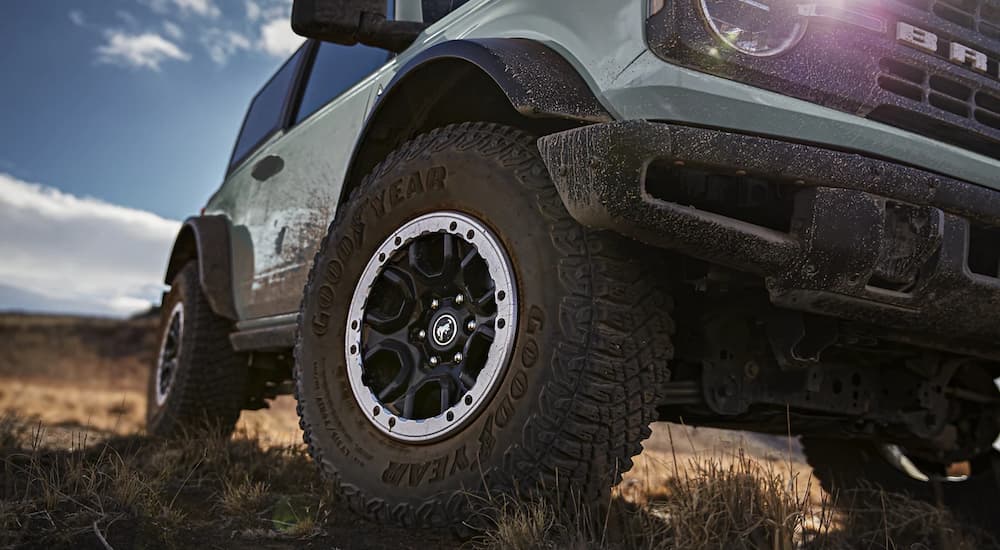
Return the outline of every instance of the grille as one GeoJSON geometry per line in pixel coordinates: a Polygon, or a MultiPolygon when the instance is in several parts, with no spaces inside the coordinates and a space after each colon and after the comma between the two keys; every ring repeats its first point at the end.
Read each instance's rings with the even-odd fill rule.
{"type": "Polygon", "coordinates": [[[848,25],[815,25],[790,55],[761,58],[723,54],[719,56],[709,55],[715,44],[691,1],[673,0],[671,10],[663,9],[647,21],[647,39],[655,54],[667,61],[863,117],[1000,160],[1000,0],[889,0],[875,3],[888,26],[885,33],[875,33],[848,25]],[[907,23],[937,36],[937,51],[927,51],[897,39],[897,22],[907,23]],[[951,60],[954,43],[987,55],[987,71],[983,73],[970,65],[951,60]]]}
{"type": "Polygon", "coordinates": [[[878,83],[881,88],[892,93],[980,123],[995,129],[1000,129],[1000,95],[975,90],[943,74],[932,74],[922,68],[904,63],[894,59],[884,58],[880,62],[881,73],[878,78],[878,83]]]}
{"type": "Polygon", "coordinates": [[[994,39],[1000,39],[1000,2],[985,0],[900,0],[906,4],[936,15],[941,18],[994,39]]]}

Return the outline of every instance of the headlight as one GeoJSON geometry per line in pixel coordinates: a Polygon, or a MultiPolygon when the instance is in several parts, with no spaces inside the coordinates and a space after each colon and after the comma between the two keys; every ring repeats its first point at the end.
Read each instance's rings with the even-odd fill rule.
{"type": "Polygon", "coordinates": [[[800,41],[807,27],[807,18],[800,14],[798,3],[793,0],[695,0],[707,25],[712,32],[727,45],[745,54],[756,56],[772,56],[788,51],[800,41]]]}

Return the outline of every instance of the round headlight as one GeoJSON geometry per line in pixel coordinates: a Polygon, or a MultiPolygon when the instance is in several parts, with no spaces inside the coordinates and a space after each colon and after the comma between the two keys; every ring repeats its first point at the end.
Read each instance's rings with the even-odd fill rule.
{"type": "Polygon", "coordinates": [[[695,0],[708,27],[715,34],[727,45],[745,54],[756,56],[772,56],[788,51],[800,41],[806,30],[808,19],[799,13],[799,3],[793,0],[695,0]]]}

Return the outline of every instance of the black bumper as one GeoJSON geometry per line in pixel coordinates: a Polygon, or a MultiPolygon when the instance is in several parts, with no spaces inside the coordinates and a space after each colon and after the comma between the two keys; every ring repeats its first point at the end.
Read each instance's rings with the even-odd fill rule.
{"type": "Polygon", "coordinates": [[[981,186],[854,153],[713,130],[641,121],[624,121],[585,127],[540,138],[539,148],[568,211],[583,225],[611,230],[692,257],[763,276],[772,302],[777,306],[844,318],[906,334],[927,334],[991,351],[1000,340],[1000,267],[992,259],[1000,247],[1000,197],[1000,193],[981,186]],[[647,166],[653,163],[693,167],[705,173],[727,174],[763,180],[793,191],[788,230],[779,230],[654,196],[646,185],[647,166]],[[880,283],[903,274],[913,279],[905,288],[880,283]],[[976,245],[977,273],[970,269],[970,240],[976,245]]]}

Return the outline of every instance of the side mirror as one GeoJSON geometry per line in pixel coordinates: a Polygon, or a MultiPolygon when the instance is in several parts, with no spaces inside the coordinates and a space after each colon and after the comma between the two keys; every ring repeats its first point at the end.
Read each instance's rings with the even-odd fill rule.
{"type": "Polygon", "coordinates": [[[294,0],[291,21],[292,30],[299,35],[324,41],[347,45],[360,43],[397,52],[406,49],[426,27],[424,23],[386,20],[387,0],[294,0]]]}

